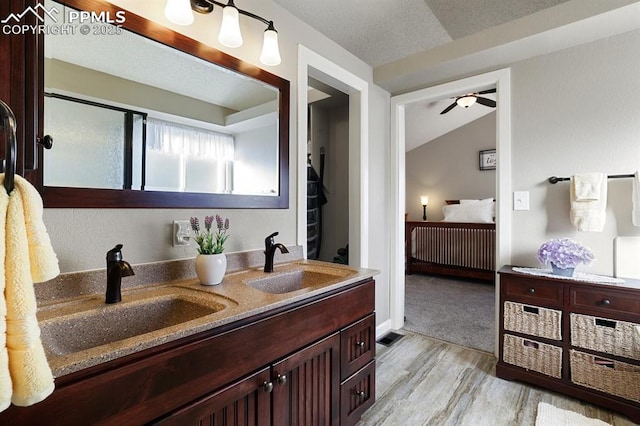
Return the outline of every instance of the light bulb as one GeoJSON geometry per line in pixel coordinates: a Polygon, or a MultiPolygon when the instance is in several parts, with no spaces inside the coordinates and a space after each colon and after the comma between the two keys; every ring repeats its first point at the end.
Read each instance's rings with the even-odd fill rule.
{"type": "Polygon", "coordinates": [[[164,13],[166,18],[173,23],[180,25],[188,25],[192,24],[194,20],[194,16],[190,4],[190,0],[167,0],[164,13]]]}
{"type": "Polygon", "coordinates": [[[218,41],[225,46],[232,48],[240,47],[243,43],[243,41],[239,25],[239,13],[237,8],[231,5],[227,5],[223,9],[222,23],[218,37],[218,41]]]}
{"type": "Polygon", "coordinates": [[[456,103],[460,106],[466,108],[470,107],[471,106],[475,103],[477,98],[475,96],[471,95],[467,95],[457,99],[456,103]]]}
{"type": "Polygon", "coordinates": [[[260,57],[260,61],[264,64],[270,66],[278,66],[281,62],[281,57],[279,52],[278,39],[278,33],[273,27],[272,23],[270,23],[268,28],[264,33],[263,49],[260,57]]]}

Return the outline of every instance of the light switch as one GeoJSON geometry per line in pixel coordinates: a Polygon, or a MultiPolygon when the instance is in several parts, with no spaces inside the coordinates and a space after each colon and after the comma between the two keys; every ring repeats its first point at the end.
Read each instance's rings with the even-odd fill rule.
{"type": "Polygon", "coordinates": [[[529,206],[529,191],[514,191],[513,196],[513,211],[528,211],[530,207],[529,206]]]}
{"type": "Polygon", "coordinates": [[[191,234],[190,221],[173,221],[173,246],[176,247],[181,246],[185,246],[189,245],[189,241],[191,234]]]}

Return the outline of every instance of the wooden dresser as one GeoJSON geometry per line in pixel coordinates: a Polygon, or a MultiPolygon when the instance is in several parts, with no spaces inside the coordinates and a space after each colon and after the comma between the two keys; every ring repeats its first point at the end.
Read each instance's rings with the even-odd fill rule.
{"type": "Polygon", "coordinates": [[[581,281],[518,273],[510,265],[500,269],[500,310],[499,355],[496,371],[498,377],[510,380],[520,380],[596,404],[626,415],[635,422],[640,423],[640,280],[625,280],[625,284],[598,284],[581,281]]]}

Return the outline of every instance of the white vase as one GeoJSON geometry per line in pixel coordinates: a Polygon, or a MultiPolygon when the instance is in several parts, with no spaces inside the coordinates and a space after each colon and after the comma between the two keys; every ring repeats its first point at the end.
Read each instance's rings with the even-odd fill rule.
{"type": "Polygon", "coordinates": [[[195,266],[197,277],[202,285],[217,285],[221,283],[226,272],[227,264],[226,256],[223,252],[219,254],[198,254],[196,258],[195,266]]]}

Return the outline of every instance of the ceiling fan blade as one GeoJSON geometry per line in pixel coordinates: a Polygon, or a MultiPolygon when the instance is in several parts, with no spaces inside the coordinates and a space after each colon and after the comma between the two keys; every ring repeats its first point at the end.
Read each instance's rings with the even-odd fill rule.
{"type": "Polygon", "coordinates": [[[496,107],[496,101],[486,98],[481,97],[477,97],[476,102],[483,105],[490,107],[496,107]]]}
{"type": "Polygon", "coordinates": [[[496,88],[491,89],[485,90],[478,92],[476,93],[478,94],[483,94],[496,93],[496,88]]]}
{"type": "Polygon", "coordinates": [[[454,102],[453,103],[443,110],[440,114],[441,115],[446,113],[453,109],[457,104],[458,103],[454,102]]]}

